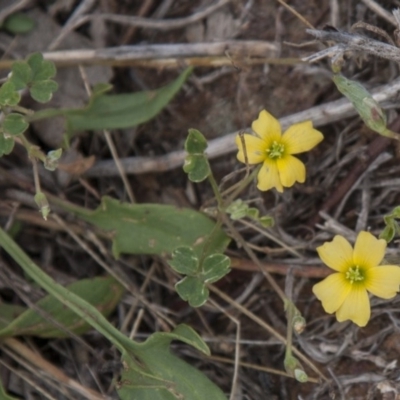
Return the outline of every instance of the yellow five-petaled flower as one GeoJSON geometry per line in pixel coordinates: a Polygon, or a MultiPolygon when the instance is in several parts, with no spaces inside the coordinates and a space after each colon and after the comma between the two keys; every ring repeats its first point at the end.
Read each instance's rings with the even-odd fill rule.
{"type": "Polygon", "coordinates": [[[244,134],[243,139],[245,143],[245,151],[244,149],[241,137],[237,134],[236,141],[239,151],[237,157],[240,162],[245,163],[247,158],[248,164],[254,164],[263,163],[258,175],[258,189],[264,191],[274,188],[283,193],[283,187],[291,187],[296,182],[304,183],[306,174],[304,164],[297,158],[292,155],[310,150],[323,140],[323,135],[318,131],[314,129],[311,121],[307,121],[290,126],[282,135],[279,121],[266,111],[264,110],[260,112],[258,119],[252,123],[252,128],[257,136],[249,134],[244,134]]]}
{"type": "Polygon", "coordinates": [[[370,318],[370,305],[368,292],[380,298],[389,299],[394,297],[399,290],[400,280],[400,267],[395,265],[379,265],[384,257],[386,246],[386,240],[376,238],[369,232],[361,231],[357,238],[353,249],[349,242],[342,236],[335,236],[332,242],[328,242],[317,248],[318,255],[326,265],[337,272],[329,276],[313,287],[313,292],[322,303],[324,310],[328,313],[336,313],[336,317],[339,322],[350,320],[361,327],[365,326],[370,318]]]}

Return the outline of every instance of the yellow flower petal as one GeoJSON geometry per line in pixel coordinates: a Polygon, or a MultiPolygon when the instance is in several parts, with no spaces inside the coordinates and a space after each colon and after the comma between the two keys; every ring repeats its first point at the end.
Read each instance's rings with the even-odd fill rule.
{"type": "MultiPolygon", "coordinates": [[[[266,156],[266,146],[265,142],[261,139],[252,135],[248,134],[244,134],[243,137],[245,142],[247,158],[247,162],[250,164],[255,164],[263,162],[266,156]]],[[[235,139],[236,144],[239,150],[237,156],[238,160],[243,163],[245,163],[245,158],[244,151],[241,138],[238,134],[235,139]]]]}
{"type": "Polygon", "coordinates": [[[257,120],[252,123],[252,128],[260,138],[264,140],[269,143],[273,141],[280,141],[281,137],[281,127],[279,121],[270,114],[265,110],[261,111],[257,120]]]}
{"type": "Polygon", "coordinates": [[[351,289],[351,284],[344,278],[343,274],[338,273],[334,273],[326,278],[322,281],[314,285],[312,290],[315,295],[322,303],[323,309],[328,313],[332,313],[338,310],[342,305],[351,289]]]}
{"type": "Polygon", "coordinates": [[[400,267],[392,265],[381,266],[375,267],[368,269],[365,282],[365,288],[371,293],[376,296],[381,298],[388,299],[393,298],[399,290],[400,282],[400,267]]]}
{"type": "Polygon", "coordinates": [[[286,151],[290,154],[296,154],[310,150],[323,140],[323,135],[318,131],[313,128],[311,120],[306,122],[298,123],[291,126],[286,130],[282,136],[282,143],[284,143],[286,151]]]}
{"type": "Polygon", "coordinates": [[[264,191],[268,190],[272,188],[276,188],[279,192],[283,192],[283,188],[281,183],[277,166],[276,162],[268,158],[266,158],[258,174],[258,184],[257,186],[259,190],[264,191]]]}
{"type": "Polygon", "coordinates": [[[370,318],[370,306],[368,294],[365,288],[361,285],[352,285],[351,290],[343,303],[336,313],[337,321],[342,322],[346,320],[350,320],[359,326],[362,327],[366,325],[370,318]]]}
{"type": "Polygon", "coordinates": [[[361,231],[358,236],[355,244],[354,249],[353,260],[355,265],[361,266],[365,269],[376,267],[382,260],[384,256],[386,248],[386,241],[382,239],[378,239],[374,237],[371,233],[365,231],[361,231]]]}
{"type": "Polygon", "coordinates": [[[304,183],[306,175],[305,168],[304,164],[300,160],[295,157],[289,155],[281,159],[276,160],[277,165],[281,182],[284,187],[289,187],[293,186],[295,182],[304,183]]]}
{"type": "Polygon", "coordinates": [[[322,261],[329,267],[337,271],[341,272],[345,272],[349,267],[353,265],[353,251],[352,247],[348,241],[343,237],[338,235],[334,237],[333,242],[327,242],[323,245],[317,248],[318,254],[322,261]]]}

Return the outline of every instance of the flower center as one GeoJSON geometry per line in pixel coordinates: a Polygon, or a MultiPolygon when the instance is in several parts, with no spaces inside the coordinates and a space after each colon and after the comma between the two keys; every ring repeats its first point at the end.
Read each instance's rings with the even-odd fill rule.
{"type": "Polygon", "coordinates": [[[348,269],[345,276],[348,281],[350,281],[351,284],[362,281],[365,279],[365,275],[363,270],[360,270],[360,268],[357,264],[356,266],[353,266],[348,269]]]}
{"type": "Polygon", "coordinates": [[[284,153],[285,147],[282,143],[278,143],[277,141],[274,141],[269,149],[266,150],[267,153],[269,158],[274,159],[280,159],[284,153]]]}

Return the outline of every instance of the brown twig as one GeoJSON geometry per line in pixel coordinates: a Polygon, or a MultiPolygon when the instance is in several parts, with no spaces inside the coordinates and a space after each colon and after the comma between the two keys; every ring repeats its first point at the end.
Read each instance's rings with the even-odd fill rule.
{"type": "MultiPolygon", "coordinates": [[[[318,211],[306,224],[312,228],[321,221],[320,211],[328,213],[337,205],[339,204],[342,199],[365,170],[389,145],[392,141],[384,136],[379,136],[371,142],[364,155],[360,157],[360,161],[356,164],[346,177],[342,180],[332,192],[328,194],[327,198],[318,211]]],[[[389,129],[396,132],[400,131],[400,117],[398,117],[389,125],[389,129]]]]}
{"type": "MultiPolygon", "coordinates": [[[[291,270],[293,275],[297,277],[318,278],[323,278],[329,275],[333,271],[328,268],[322,265],[301,265],[295,262],[291,264],[287,264],[276,262],[270,262],[266,263],[261,263],[262,269],[270,273],[275,274],[287,276],[289,270],[291,270]]],[[[231,267],[234,269],[251,272],[259,272],[260,268],[251,261],[252,260],[243,259],[231,258],[231,267]]]]}

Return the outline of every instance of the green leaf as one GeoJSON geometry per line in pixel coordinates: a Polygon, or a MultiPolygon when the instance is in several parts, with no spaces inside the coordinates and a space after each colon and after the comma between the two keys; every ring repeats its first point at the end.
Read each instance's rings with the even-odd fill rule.
{"type": "Polygon", "coordinates": [[[396,224],[398,223],[394,221],[393,220],[393,224],[388,224],[384,229],[379,236],[379,239],[383,239],[388,243],[390,243],[393,239],[396,233],[395,223],[396,224]]]}
{"type": "Polygon", "coordinates": [[[172,260],[168,260],[168,264],[178,273],[188,275],[196,273],[199,265],[199,259],[193,249],[189,247],[179,247],[172,252],[172,260]]]}
{"type": "Polygon", "coordinates": [[[264,227],[273,227],[274,225],[274,221],[273,217],[269,216],[264,216],[260,218],[259,219],[260,224],[264,227]]]}
{"type": "MultiPolygon", "coordinates": [[[[166,205],[150,204],[134,204],[122,203],[117,200],[104,196],[98,210],[92,211],[80,207],[59,203],[57,204],[74,213],[84,220],[110,232],[113,242],[113,253],[116,258],[120,253],[131,254],[169,254],[178,247],[183,246],[193,247],[198,255],[203,248],[205,240],[215,227],[215,223],[203,214],[194,210],[166,205]]],[[[219,230],[210,248],[210,252],[223,252],[230,241],[223,231],[219,230]]]]}
{"type": "Polygon", "coordinates": [[[14,85],[11,81],[7,81],[1,86],[0,91],[0,105],[7,106],[5,105],[13,106],[17,105],[19,103],[20,99],[20,95],[16,90],[16,89],[14,85]]]}
{"type": "MultiPolygon", "coordinates": [[[[98,277],[93,279],[85,279],[74,283],[68,286],[68,290],[94,306],[104,315],[108,316],[119,302],[124,291],[121,285],[112,278],[98,277]]],[[[29,309],[23,313],[7,326],[0,331],[0,337],[7,337],[21,335],[32,335],[44,338],[57,338],[68,337],[68,333],[57,328],[51,323],[51,319],[47,320],[39,314],[34,309],[29,309]]],[[[42,310],[67,329],[77,334],[82,334],[90,329],[90,325],[52,296],[48,295],[36,304],[39,309],[42,310]]]]}
{"type": "Polygon", "coordinates": [[[8,134],[13,136],[17,136],[24,132],[29,126],[24,117],[22,114],[15,113],[11,113],[7,115],[6,116],[3,121],[3,126],[4,132],[8,134]]]}
{"type": "Polygon", "coordinates": [[[10,32],[14,34],[22,34],[29,33],[35,26],[35,22],[32,18],[25,14],[21,13],[15,13],[6,18],[2,25],[2,29],[3,28],[10,32]]]}
{"type": "Polygon", "coordinates": [[[130,400],[134,399],[147,400],[203,400],[207,399],[218,400],[226,400],[225,396],[221,390],[199,371],[176,356],[169,349],[172,340],[180,340],[196,348],[204,353],[209,354],[208,347],[197,334],[189,327],[185,325],[179,325],[172,333],[156,333],[152,335],[143,343],[137,346],[135,353],[141,362],[142,369],[129,358],[125,356],[122,361],[125,367],[122,372],[121,379],[118,385],[118,394],[121,400],[130,400]]]}
{"type": "Polygon", "coordinates": [[[189,133],[185,143],[185,150],[190,154],[203,154],[207,147],[207,141],[206,139],[201,132],[195,129],[189,129],[189,133]]]}
{"type": "Polygon", "coordinates": [[[203,270],[203,278],[205,283],[213,283],[219,280],[229,272],[230,264],[230,258],[223,254],[213,254],[206,257],[204,261],[202,266],[203,270]]]}
{"type": "Polygon", "coordinates": [[[204,155],[189,155],[185,157],[185,162],[183,168],[184,172],[188,173],[188,178],[193,182],[201,182],[205,180],[209,176],[211,171],[210,168],[209,163],[207,159],[204,155]]]}
{"type": "Polygon", "coordinates": [[[11,153],[14,147],[15,143],[13,138],[6,138],[0,131],[0,157],[4,155],[7,155],[11,153]]]}
{"type": "Polygon", "coordinates": [[[22,306],[16,305],[14,304],[0,303],[0,330],[4,329],[6,327],[14,320],[25,311],[27,310],[27,308],[22,306]]]}
{"type": "Polygon", "coordinates": [[[15,61],[11,68],[12,73],[10,79],[14,86],[15,90],[20,90],[26,88],[31,81],[32,77],[32,71],[30,67],[26,61],[15,61]]]}
{"type": "Polygon", "coordinates": [[[44,60],[42,53],[34,53],[28,57],[27,62],[30,67],[32,71],[32,81],[35,82],[45,81],[55,76],[56,72],[56,68],[53,62],[48,60],[44,60]]]}
{"type": "Polygon", "coordinates": [[[195,307],[199,307],[203,305],[207,300],[209,296],[209,291],[202,281],[199,278],[191,276],[187,276],[180,281],[176,283],[175,288],[179,296],[184,300],[189,302],[190,306],[195,307]]]}
{"type": "MultiPolygon", "coordinates": [[[[89,130],[120,129],[133,127],[143,123],[151,119],[159,113],[172,99],[180,89],[192,70],[192,68],[188,68],[174,81],[167,85],[157,90],[125,94],[111,95],[99,95],[99,93],[93,95],[88,105],[83,109],[68,109],[60,110],[58,114],[66,116],[68,129],[71,133],[79,131],[89,130]]],[[[40,113],[35,117],[40,119],[40,113]]]]}
{"type": "Polygon", "coordinates": [[[58,89],[58,85],[55,81],[51,80],[44,80],[40,81],[34,81],[30,88],[30,94],[33,99],[41,103],[45,103],[51,100],[53,93],[58,89]]]}
{"type": "Polygon", "coordinates": [[[334,74],[332,78],[334,83],[340,92],[349,99],[364,122],[370,129],[384,136],[394,138],[400,140],[400,136],[396,133],[391,131],[387,128],[387,119],[385,114],[379,104],[365,88],[363,85],[356,81],[350,80],[339,74],[334,74]]]}

